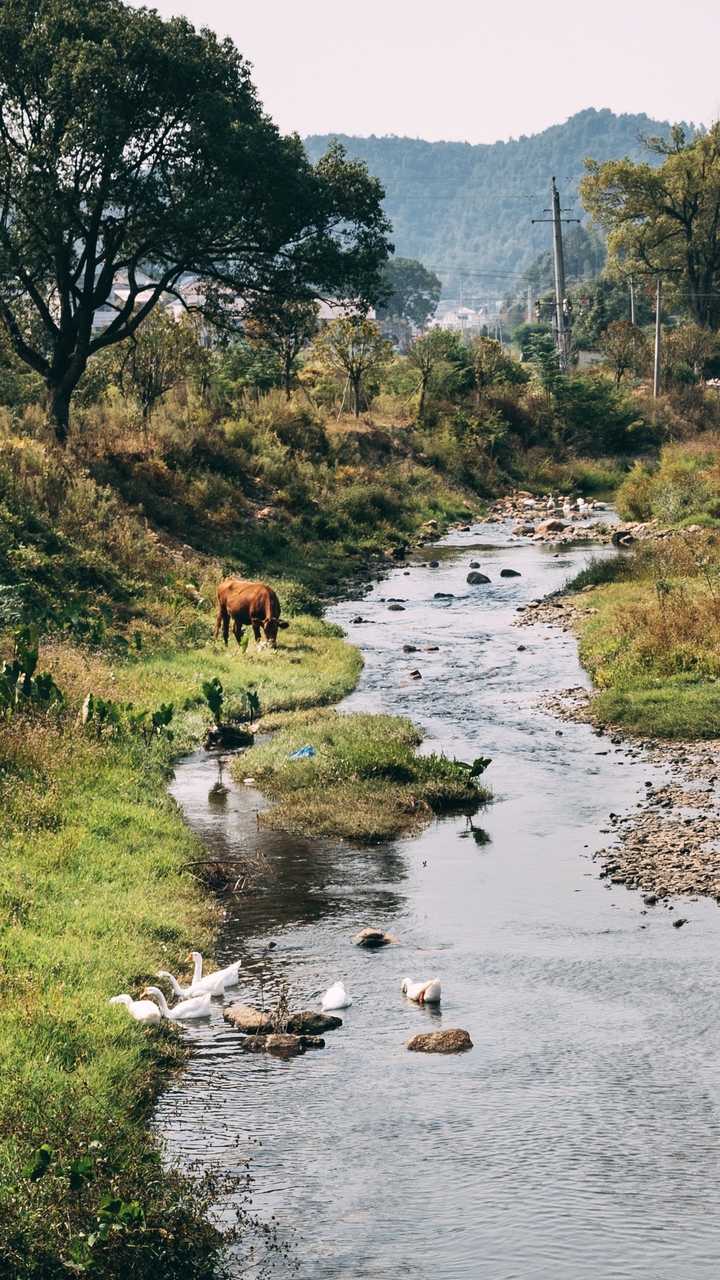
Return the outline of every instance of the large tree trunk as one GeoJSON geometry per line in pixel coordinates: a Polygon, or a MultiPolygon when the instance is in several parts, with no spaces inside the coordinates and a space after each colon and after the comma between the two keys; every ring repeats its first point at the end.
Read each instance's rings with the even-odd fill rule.
{"type": "Polygon", "coordinates": [[[66,387],[49,384],[47,401],[48,413],[53,425],[57,443],[64,448],[67,442],[69,431],[70,408],[71,392],[66,387]]]}
{"type": "Polygon", "coordinates": [[[286,355],[284,363],[284,369],[283,376],[286,399],[290,401],[292,390],[292,357],[286,355]]]}
{"type": "Polygon", "coordinates": [[[352,377],[353,400],[354,415],[357,419],[361,414],[362,400],[362,374],[352,377]]]}

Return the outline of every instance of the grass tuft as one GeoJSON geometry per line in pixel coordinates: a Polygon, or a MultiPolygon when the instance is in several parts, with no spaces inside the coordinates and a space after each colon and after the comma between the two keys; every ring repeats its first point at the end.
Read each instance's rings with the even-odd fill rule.
{"type": "Polygon", "coordinates": [[[260,817],[265,825],[300,834],[316,834],[367,843],[385,840],[422,827],[434,814],[450,811],[475,812],[490,794],[469,778],[467,769],[443,756],[416,754],[422,736],[410,721],[394,716],[326,712],[288,717],[270,740],[253,748],[236,762],[234,769],[238,777],[252,776],[276,804],[260,817]],[[317,752],[312,758],[290,759],[291,754],[307,744],[317,752]]]}

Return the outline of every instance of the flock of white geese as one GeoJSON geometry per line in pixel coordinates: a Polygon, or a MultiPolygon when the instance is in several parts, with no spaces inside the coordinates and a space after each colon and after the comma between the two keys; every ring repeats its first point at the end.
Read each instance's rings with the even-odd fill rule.
{"type": "MultiPolygon", "coordinates": [[[[138,1000],[126,993],[118,994],[109,1000],[110,1005],[123,1005],[134,1020],[146,1024],[159,1023],[163,1017],[177,1023],[210,1017],[212,999],[224,995],[226,988],[237,985],[241,963],[237,961],[223,969],[203,976],[203,958],[201,953],[194,951],[190,953],[194,965],[193,977],[185,987],[168,971],[160,970],[156,976],[167,981],[178,1000],[171,1008],[162,990],[156,986],[147,986],[138,1000]]],[[[417,1004],[439,1004],[441,999],[441,984],[437,978],[427,981],[415,981],[405,977],[401,984],[401,993],[417,1004]]],[[[323,1011],[328,1012],[349,1007],[353,1003],[342,981],[336,981],[321,997],[320,1004],[323,1011]]]]}

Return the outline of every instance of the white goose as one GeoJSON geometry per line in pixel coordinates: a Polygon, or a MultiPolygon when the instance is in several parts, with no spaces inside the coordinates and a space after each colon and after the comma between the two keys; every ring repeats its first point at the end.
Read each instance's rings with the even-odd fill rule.
{"type": "Polygon", "coordinates": [[[174,994],[179,998],[193,997],[208,994],[212,997],[222,997],[225,990],[225,981],[222,972],[209,975],[198,983],[193,980],[186,986],[182,986],[169,971],[160,970],[156,976],[167,980],[174,994]]]}
{"type": "Polygon", "coordinates": [[[168,1005],[163,993],[158,987],[148,986],[142,994],[152,996],[157,1003],[161,1016],[173,1021],[184,1021],[208,1017],[211,1013],[211,998],[210,994],[201,995],[187,1000],[182,1000],[171,1009],[168,1005]]]}
{"type": "Polygon", "coordinates": [[[438,978],[423,982],[414,982],[408,978],[404,978],[401,985],[401,992],[409,999],[420,1004],[439,1003],[441,999],[441,985],[438,978]]]}
{"type": "Polygon", "coordinates": [[[129,994],[123,993],[110,998],[109,1005],[124,1005],[133,1019],[143,1023],[159,1023],[161,1018],[160,1010],[152,1000],[134,1000],[129,994]]]}
{"type": "Polygon", "coordinates": [[[346,1008],[352,1004],[352,1000],[346,991],[342,981],[338,981],[329,988],[323,995],[321,999],[321,1007],[323,1011],[328,1011],[346,1008]]]}
{"type": "Polygon", "coordinates": [[[203,959],[202,954],[196,951],[191,951],[190,956],[194,963],[194,971],[191,985],[201,991],[212,990],[214,984],[222,980],[225,987],[237,985],[241,961],[237,961],[223,969],[203,977],[202,973],[203,967],[203,959]]]}

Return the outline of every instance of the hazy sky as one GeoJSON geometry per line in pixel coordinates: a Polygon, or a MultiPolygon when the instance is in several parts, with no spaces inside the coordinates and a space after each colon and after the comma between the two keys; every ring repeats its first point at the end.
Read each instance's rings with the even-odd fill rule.
{"type": "Polygon", "coordinates": [[[283,131],[393,134],[484,142],[536,132],[586,107],[609,107],[618,112],[646,112],[655,118],[707,123],[720,115],[720,0],[687,0],[671,6],[661,0],[607,0],[591,7],[584,0],[326,0],[155,0],[162,15],[180,13],[231,37],[254,66],[254,79],[264,105],[283,131]]]}

